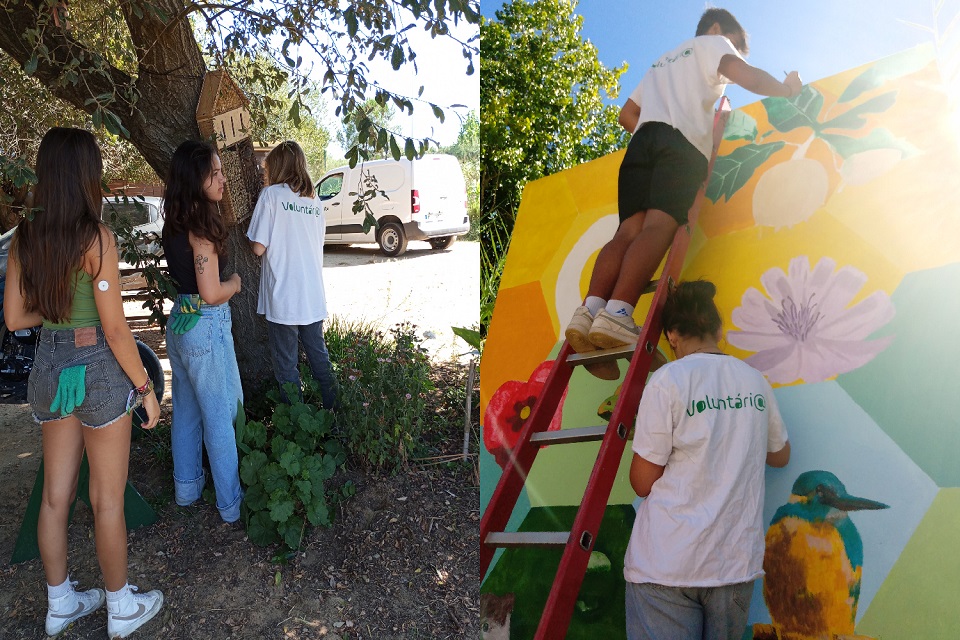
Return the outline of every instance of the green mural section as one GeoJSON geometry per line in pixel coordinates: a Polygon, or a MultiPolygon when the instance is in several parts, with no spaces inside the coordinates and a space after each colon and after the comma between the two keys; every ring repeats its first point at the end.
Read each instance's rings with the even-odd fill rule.
{"type": "MultiPolygon", "coordinates": [[[[623,578],[623,560],[636,513],[631,505],[617,505],[606,508],[597,537],[592,561],[580,591],[566,640],[592,640],[602,638],[622,638],[624,634],[625,604],[625,584],[623,578]]],[[[491,570],[481,589],[483,593],[500,595],[513,594],[515,599],[510,624],[510,640],[525,640],[534,636],[560,561],[562,551],[558,549],[506,549],[500,562],[491,570]]],[[[576,514],[576,507],[533,507],[519,527],[519,531],[570,531],[576,514]]]]}
{"type": "Polygon", "coordinates": [[[916,463],[941,487],[960,487],[960,465],[956,464],[956,452],[960,450],[960,411],[956,407],[956,385],[960,377],[960,341],[952,339],[960,310],[960,296],[946,293],[960,291],[960,265],[952,265],[910,274],[904,278],[892,297],[897,316],[876,336],[892,335],[896,337],[888,348],[863,367],[837,378],[837,382],[916,463]]]}
{"type": "Polygon", "coordinates": [[[960,629],[960,609],[956,605],[957,597],[956,590],[957,578],[960,574],[960,554],[956,554],[956,533],[960,528],[960,489],[943,489],[938,494],[930,508],[857,627],[857,633],[885,639],[904,638],[921,638],[925,640],[955,640],[960,629]],[[928,615],[912,615],[908,612],[928,612],[928,615]]]}

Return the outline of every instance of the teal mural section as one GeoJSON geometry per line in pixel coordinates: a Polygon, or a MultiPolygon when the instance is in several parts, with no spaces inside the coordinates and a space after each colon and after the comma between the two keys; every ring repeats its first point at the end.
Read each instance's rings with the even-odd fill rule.
{"type": "Polygon", "coordinates": [[[890,346],[865,366],[837,378],[837,382],[916,463],[941,487],[960,487],[960,468],[956,457],[960,447],[960,408],[957,404],[957,383],[960,378],[960,342],[954,338],[960,316],[960,268],[960,264],[951,264],[944,267],[911,273],[905,276],[891,298],[897,310],[895,318],[876,335],[896,336],[890,346]]]}

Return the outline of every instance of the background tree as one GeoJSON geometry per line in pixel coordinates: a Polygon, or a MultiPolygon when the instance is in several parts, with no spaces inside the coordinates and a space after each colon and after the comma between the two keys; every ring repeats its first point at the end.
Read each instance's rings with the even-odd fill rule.
{"type": "Polygon", "coordinates": [[[606,154],[625,145],[626,135],[616,122],[620,107],[603,104],[604,95],[614,98],[618,96],[620,75],[626,70],[626,65],[608,70],[599,60],[596,48],[581,37],[582,17],[575,14],[576,0],[514,0],[495,13],[496,20],[480,22],[481,56],[480,172],[481,262],[481,326],[485,331],[492,309],[506,247],[525,183],[606,154]]]}
{"type": "Polygon", "coordinates": [[[343,118],[341,127],[337,132],[337,141],[342,148],[347,149],[357,146],[366,152],[369,158],[384,159],[389,155],[389,149],[385,148],[376,151],[376,132],[370,132],[371,127],[386,130],[391,129],[396,112],[391,104],[387,103],[381,104],[370,98],[352,113],[343,118]],[[361,133],[364,133],[364,142],[360,142],[361,133]]]}
{"type": "Polygon", "coordinates": [[[471,111],[467,115],[462,124],[457,140],[453,145],[441,148],[441,153],[448,153],[458,158],[463,171],[467,189],[468,207],[471,223],[471,236],[478,234],[479,214],[479,176],[480,156],[479,133],[479,120],[476,112],[471,111]]]}
{"type": "MultiPolygon", "coordinates": [[[[321,90],[337,107],[337,116],[349,114],[371,97],[379,104],[393,103],[397,109],[412,112],[416,103],[442,114],[442,106],[384,89],[371,76],[370,61],[380,58],[399,70],[404,64],[415,64],[415,54],[405,33],[413,27],[428,31],[432,37],[451,37],[449,25],[462,20],[477,24],[479,16],[477,0],[352,0],[320,3],[304,0],[242,0],[232,3],[202,3],[183,0],[72,0],[69,4],[52,0],[0,0],[0,48],[57,98],[92,116],[93,125],[129,139],[158,176],[166,175],[173,152],[183,140],[200,138],[195,116],[208,58],[231,70],[242,58],[270,57],[287,73],[293,92],[289,115],[297,122],[311,82],[309,74],[315,67],[322,73],[321,90]],[[298,52],[308,53],[313,62],[307,61],[298,52]]],[[[247,389],[270,376],[264,322],[255,314],[259,266],[243,237],[244,228],[236,227],[230,237],[232,265],[247,285],[231,302],[240,367],[247,389]]],[[[352,163],[365,155],[359,145],[373,135],[379,148],[389,148],[394,157],[411,156],[426,148],[428,141],[405,139],[375,125],[346,153],[352,163]]],[[[254,203],[262,182],[252,154],[239,160],[243,184],[234,185],[243,201],[254,203]]],[[[474,42],[461,42],[466,72],[473,73],[474,42]]],[[[238,211],[242,220],[250,211],[238,211]]]]}

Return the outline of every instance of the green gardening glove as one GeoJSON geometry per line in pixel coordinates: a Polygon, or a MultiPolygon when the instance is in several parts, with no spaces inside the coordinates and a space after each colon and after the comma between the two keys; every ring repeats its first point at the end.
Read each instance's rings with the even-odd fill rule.
{"type": "Polygon", "coordinates": [[[174,334],[181,335],[192,329],[197,323],[200,317],[199,313],[192,313],[188,314],[177,314],[171,322],[171,329],[174,334]]]}
{"type": "Polygon", "coordinates": [[[49,410],[54,413],[60,412],[62,416],[70,415],[75,408],[83,403],[85,396],[85,375],[86,365],[79,365],[61,370],[56,394],[49,410]]]}

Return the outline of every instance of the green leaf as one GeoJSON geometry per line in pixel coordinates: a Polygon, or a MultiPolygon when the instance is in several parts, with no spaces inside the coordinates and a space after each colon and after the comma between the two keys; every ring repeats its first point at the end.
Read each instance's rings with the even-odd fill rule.
{"type": "Polygon", "coordinates": [[[244,503],[251,512],[262,511],[268,508],[267,507],[269,496],[263,490],[262,485],[256,484],[248,485],[244,495],[244,503]]]}
{"type": "Polygon", "coordinates": [[[244,456],[240,464],[239,473],[242,480],[248,487],[257,484],[259,471],[266,465],[268,461],[265,453],[261,451],[254,451],[244,456]]]}
{"type": "Polygon", "coordinates": [[[870,65],[868,69],[852,80],[838,99],[839,103],[849,102],[865,92],[878,88],[890,80],[911,74],[929,65],[935,58],[935,51],[931,45],[927,44],[882,59],[870,65]]]}
{"type": "Polygon", "coordinates": [[[757,122],[754,118],[739,110],[734,110],[729,113],[724,132],[723,138],[727,140],[734,140],[741,139],[754,141],[758,134],[757,122]]]}
{"type": "Polygon", "coordinates": [[[394,45],[392,51],[391,60],[391,64],[394,70],[399,70],[403,63],[404,59],[402,48],[398,45],[394,45]]]}
{"type": "Polygon", "coordinates": [[[36,54],[33,54],[27,61],[24,65],[23,70],[25,75],[31,76],[36,72],[38,65],[38,58],[36,54]]]}
{"type": "Polygon", "coordinates": [[[405,143],[404,152],[404,156],[409,160],[413,160],[416,156],[416,151],[413,140],[408,138],[405,143]]]}
{"type": "Polygon", "coordinates": [[[291,516],[283,525],[278,528],[283,541],[290,549],[299,549],[304,531],[304,527],[305,523],[303,518],[299,516],[291,516]]]}
{"type": "Polygon", "coordinates": [[[280,466],[286,471],[289,476],[294,477],[299,476],[301,469],[300,459],[303,455],[303,451],[300,447],[293,443],[288,443],[287,448],[280,457],[279,462],[280,466]]]}
{"type": "Polygon", "coordinates": [[[481,348],[483,340],[480,331],[461,327],[452,327],[453,333],[463,339],[469,345],[473,348],[479,351],[481,348]]]}
{"type": "Polygon", "coordinates": [[[705,195],[714,203],[718,202],[721,197],[728,199],[747,182],[761,164],[786,144],[782,141],[772,143],[759,145],[755,144],[749,144],[739,148],[728,155],[717,157],[705,195]]]}
{"type": "Polygon", "coordinates": [[[394,135],[390,133],[390,148],[391,154],[394,160],[399,161],[402,156],[402,154],[399,146],[394,135]]]}
{"type": "Polygon", "coordinates": [[[845,159],[855,154],[878,149],[895,149],[901,151],[903,158],[918,154],[919,150],[907,140],[895,137],[890,131],[884,128],[874,128],[865,137],[855,138],[838,134],[821,133],[820,137],[830,145],[841,157],[845,159]]]}
{"type": "Polygon", "coordinates": [[[870,99],[821,125],[821,130],[830,129],[860,129],[867,123],[863,116],[868,113],[876,113],[888,110],[896,101],[896,91],[891,91],[870,99]]]}
{"type": "Polygon", "coordinates": [[[435,117],[439,120],[440,123],[444,123],[445,115],[443,111],[440,107],[436,105],[432,105],[432,109],[435,117]]]}
{"type": "Polygon", "coordinates": [[[305,504],[310,502],[312,497],[312,484],[309,480],[296,480],[294,484],[297,491],[297,497],[305,504]]]}
{"type": "Polygon", "coordinates": [[[358,30],[358,20],[356,12],[353,6],[351,6],[345,11],[343,15],[347,28],[348,35],[351,39],[355,38],[358,30]]]}
{"type": "Polygon", "coordinates": [[[262,467],[258,475],[262,483],[265,491],[272,496],[276,492],[288,492],[290,488],[290,481],[284,469],[277,462],[272,462],[262,467]]]}
{"type": "Polygon", "coordinates": [[[819,130],[818,118],[824,102],[822,94],[811,85],[805,85],[799,95],[793,99],[781,98],[766,98],[761,101],[767,112],[770,123],[780,132],[787,132],[800,127],[811,127],[815,132],[819,130]]]}
{"type": "Polygon", "coordinates": [[[330,522],[328,506],[321,492],[308,506],[306,511],[307,519],[313,526],[329,526],[330,522]]]}
{"type": "Polygon", "coordinates": [[[288,493],[280,491],[272,493],[268,503],[270,518],[273,522],[281,523],[285,522],[293,515],[295,508],[295,503],[288,493]]]}
{"type": "Polygon", "coordinates": [[[266,511],[261,511],[253,514],[247,527],[247,535],[252,542],[260,546],[267,546],[275,543],[279,541],[275,523],[270,518],[266,511]]]}

